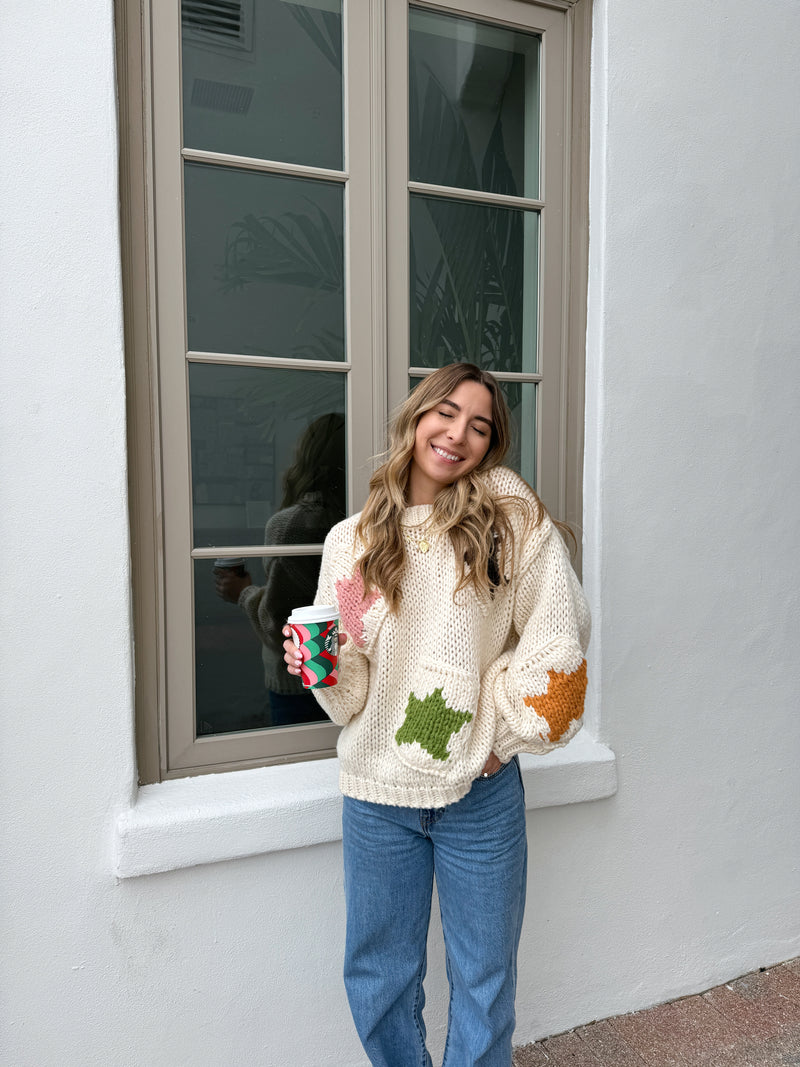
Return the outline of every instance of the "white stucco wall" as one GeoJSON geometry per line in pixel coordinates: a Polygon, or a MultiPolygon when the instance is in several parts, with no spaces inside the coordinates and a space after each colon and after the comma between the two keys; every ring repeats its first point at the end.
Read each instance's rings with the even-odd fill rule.
{"type": "MultiPolygon", "coordinates": [[[[604,738],[618,754],[619,793],[611,799],[530,813],[531,875],[520,974],[518,1041],[689,992],[800,953],[800,837],[797,833],[799,584],[795,547],[800,473],[797,273],[800,238],[800,147],[796,136],[800,8],[794,0],[596,1],[592,116],[593,150],[590,304],[587,360],[586,583],[595,608],[592,697],[604,738]]],[[[226,1067],[232,1063],[309,1067],[363,1065],[339,980],[342,933],[340,850],[336,842],[120,881],[113,873],[114,823],[134,795],[122,340],[118,256],[113,44],[110,2],[5,0],[0,18],[0,374],[2,766],[4,946],[0,971],[5,1016],[0,1058],[11,1067],[226,1067]]],[[[441,1049],[445,981],[436,933],[431,964],[431,1029],[441,1049]]]]}

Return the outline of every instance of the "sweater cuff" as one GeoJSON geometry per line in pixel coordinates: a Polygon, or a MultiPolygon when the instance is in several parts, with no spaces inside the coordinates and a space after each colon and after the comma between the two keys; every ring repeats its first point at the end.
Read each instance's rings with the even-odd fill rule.
{"type": "MultiPolygon", "coordinates": [[[[524,739],[514,734],[505,721],[499,721],[493,748],[494,754],[504,763],[509,761],[513,756],[523,752],[539,755],[547,753],[558,747],[562,747],[567,744],[567,740],[552,743],[538,738],[524,739]]],[[[570,738],[578,731],[573,731],[570,734],[570,738]]]]}
{"type": "MultiPolygon", "coordinates": [[[[504,653],[486,672],[481,700],[492,701],[495,719],[495,738],[491,750],[504,762],[520,752],[543,754],[566,745],[582,726],[583,701],[586,684],[586,661],[582,659],[578,668],[570,672],[547,670],[543,685],[536,675],[541,673],[541,666],[537,664],[533,676],[525,678],[528,672],[517,667],[513,668],[514,679],[509,679],[509,668],[513,661],[512,653],[504,653]],[[535,692],[541,692],[541,699],[522,696],[527,692],[535,692]]],[[[570,649],[570,658],[575,659],[575,650],[570,649]]]]}
{"type": "Polygon", "coordinates": [[[338,681],[336,685],[311,690],[321,707],[334,723],[343,726],[362,710],[366,702],[369,680],[369,664],[367,659],[358,652],[348,652],[345,645],[345,650],[340,651],[338,681]]]}
{"type": "Polygon", "coordinates": [[[239,596],[237,603],[238,606],[244,608],[248,605],[251,600],[255,599],[259,600],[261,593],[261,587],[254,584],[252,584],[243,588],[239,596]]]}

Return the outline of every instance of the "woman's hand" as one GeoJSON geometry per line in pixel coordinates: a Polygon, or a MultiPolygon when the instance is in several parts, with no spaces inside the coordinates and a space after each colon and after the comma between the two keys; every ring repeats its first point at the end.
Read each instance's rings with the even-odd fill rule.
{"type": "Polygon", "coordinates": [[[503,766],[503,762],[493,753],[491,753],[482,770],[481,775],[483,777],[490,776],[498,771],[503,766]]]}
{"type": "MultiPolygon", "coordinates": [[[[291,637],[291,629],[287,626],[282,629],[283,636],[289,639],[284,641],[283,645],[285,654],[284,659],[287,665],[287,672],[291,675],[300,675],[301,671],[302,657],[299,649],[294,643],[291,637]]],[[[338,637],[340,647],[346,643],[348,639],[346,633],[340,631],[338,637]]]]}
{"type": "Polygon", "coordinates": [[[218,596],[227,602],[237,604],[243,589],[253,584],[250,575],[246,572],[242,575],[237,574],[234,570],[227,568],[214,568],[215,589],[218,596]]]}

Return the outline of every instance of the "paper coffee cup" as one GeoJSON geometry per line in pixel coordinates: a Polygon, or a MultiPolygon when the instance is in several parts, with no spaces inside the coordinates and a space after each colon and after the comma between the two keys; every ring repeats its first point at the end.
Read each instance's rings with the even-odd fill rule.
{"type": "Polygon", "coordinates": [[[237,572],[240,577],[244,575],[246,568],[246,561],[244,557],[219,557],[214,560],[214,568],[230,570],[237,572]]]}
{"type": "Polygon", "coordinates": [[[287,622],[291,629],[295,645],[300,649],[303,660],[301,667],[301,680],[304,687],[308,689],[329,687],[338,684],[338,609],[333,605],[295,607],[287,622]]]}

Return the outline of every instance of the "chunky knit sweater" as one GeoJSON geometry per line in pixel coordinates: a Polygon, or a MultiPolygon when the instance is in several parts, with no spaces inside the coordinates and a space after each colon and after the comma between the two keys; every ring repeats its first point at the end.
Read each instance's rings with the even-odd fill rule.
{"type": "MultiPolygon", "coordinates": [[[[492,751],[504,762],[518,752],[544,753],[567,743],[580,727],[586,686],[586,650],[591,629],[587,604],[560,535],[547,516],[527,537],[517,536],[517,556],[510,581],[501,582],[491,598],[479,598],[471,585],[454,595],[458,569],[449,536],[428,530],[433,505],[408,506],[402,520],[407,547],[400,608],[392,614],[379,592],[365,592],[356,563],[364,547],[354,538],[358,514],[335,525],[325,540],[316,604],[338,604],[341,626],[351,639],[340,649],[339,685],[313,692],[330,719],[343,726],[338,745],[341,790],[345,795],[377,803],[424,808],[441,808],[465,796],[492,751]]],[[[497,468],[483,476],[491,492],[534,498],[526,483],[508,468],[497,468]]],[[[523,521],[514,519],[515,533],[523,521]]]]}

